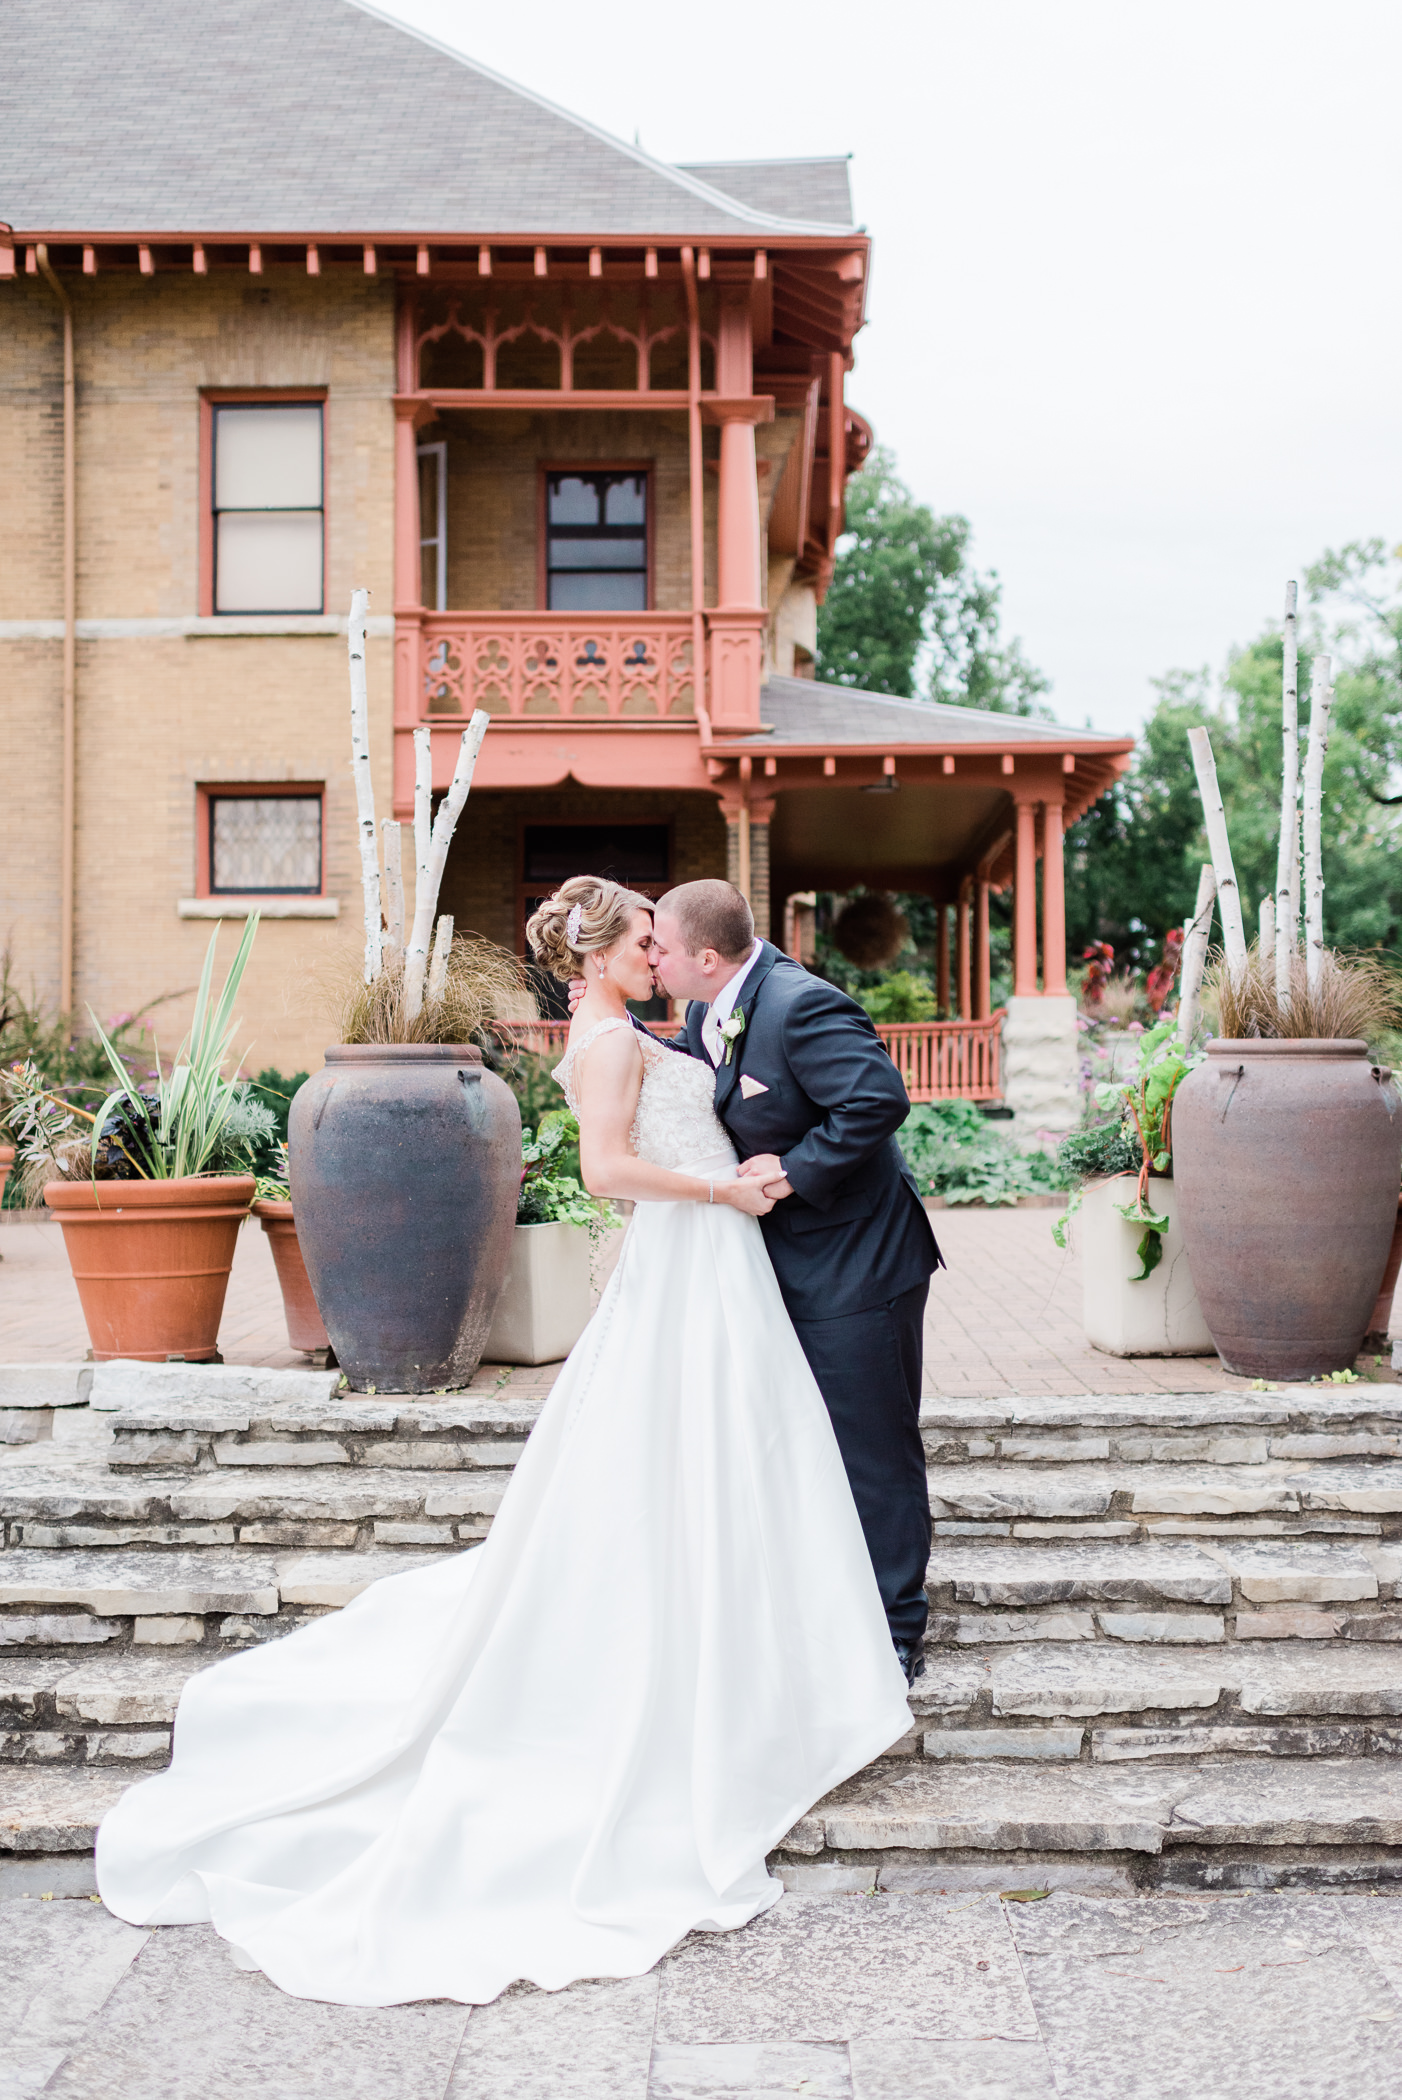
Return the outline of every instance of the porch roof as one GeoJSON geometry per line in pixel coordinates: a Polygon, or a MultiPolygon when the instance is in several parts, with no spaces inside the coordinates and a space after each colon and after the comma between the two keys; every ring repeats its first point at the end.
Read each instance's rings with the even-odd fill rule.
{"type": "Polygon", "coordinates": [[[715,749],[736,753],[798,746],[820,751],[928,749],[933,753],[953,749],[986,752],[1098,753],[1110,757],[1132,753],[1135,740],[1112,732],[1070,728],[1058,722],[948,704],[919,702],[814,680],[770,676],[760,690],[762,731],[741,736],[717,735],[715,749]]]}
{"type": "Polygon", "coordinates": [[[571,235],[693,237],[850,234],[850,207],[834,222],[792,216],[826,203],[834,184],[791,174],[768,185],[754,164],[726,164],[732,192],[710,175],[669,166],[356,0],[214,0],[204,7],[173,0],[7,0],[0,92],[0,218],[23,237],[209,235],[571,235]]]}

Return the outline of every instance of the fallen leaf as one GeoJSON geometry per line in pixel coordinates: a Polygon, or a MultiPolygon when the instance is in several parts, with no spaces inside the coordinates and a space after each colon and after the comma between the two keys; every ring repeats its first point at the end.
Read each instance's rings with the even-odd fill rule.
{"type": "Polygon", "coordinates": [[[1051,1893],[1048,1887],[1002,1891],[999,1900],[1022,1903],[1034,1902],[1047,1899],[1051,1893]]]}

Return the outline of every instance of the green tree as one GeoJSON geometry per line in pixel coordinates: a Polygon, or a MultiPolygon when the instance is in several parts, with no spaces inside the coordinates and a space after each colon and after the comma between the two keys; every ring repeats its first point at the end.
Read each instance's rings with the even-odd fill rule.
{"type": "Polygon", "coordinates": [[[1027,661],[1017,640],[1004,641],[1000,631],[1001,584],[995,574],[978,574],[968,562],[969,521],[958,514],[939,515],[917,501],[897,473],[892,453],[878,447],[847,487],[847,527],[818,623],[818,675],[826,681],[909,698],[922,698],[1024,715],[1048,713],[1040,698],[1048,689],[1048,681],[1027,661]]]}
{"type": "MultiPolygon", "coordinates": [[[[1162,680],[1129,774],[1068,833],[1068,940],[1073,955],[1094,939],[1110,940],[1121,957],[1141,967],[1156,957],[1166,931],[1192,911],[1199,867],[1208,855],[1186,733],[1198,722],[1210,728],[1248,931],[1261,897],[1274,891],[1280,793],[1282,645],[1279,629],[1271,629],[1230,659],[1223,693],[1214,701],[1208,672],[1173,672],[1162,680]]],[[[1402,579],[1377,540],[1328,553],[1306,573],[1306,647],[1301,649],[1300,684],[1303,734],[1312,654],[1325,647],[1334,659],[1335,698],[1324,778],[1325,937],[1342,948],[1394,948],[1402,937],[1402,802],[1391,790],[1402,761],[1402,579]]]]}

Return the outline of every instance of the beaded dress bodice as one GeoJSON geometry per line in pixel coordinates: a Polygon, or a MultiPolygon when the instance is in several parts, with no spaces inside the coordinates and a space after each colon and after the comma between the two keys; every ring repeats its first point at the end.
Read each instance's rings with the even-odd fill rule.
{"type": "Polygon", "coordinates": [[[609,1017],[588,1030],[568,1051],[553,1073],[575,1115],[580,1109],[574,1082],[582,1056],[601,1033],[618,1028],[630,1029],[643,1057],[643,1079],[630,1138],[637,1157],[662,1167],[675,1170],[691,1163],[735,1157],[733,1147],[714,1110],[715,1073],[706,1062],[670,1050],[654,1038],[632,1029],[629,1021],[609,1017]]]}

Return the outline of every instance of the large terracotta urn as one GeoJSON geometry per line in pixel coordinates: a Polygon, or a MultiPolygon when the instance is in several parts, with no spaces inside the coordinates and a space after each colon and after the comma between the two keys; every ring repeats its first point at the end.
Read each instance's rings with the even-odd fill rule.
{"type": "Polygon", "coordinates": [[[1349,1366],[1361,1345],[1387,1263],[1397,1213],[1402,1157],[1402,1102],[1387,1070],[1373,1065],[1361,1040],[1218,1039],[1178,1089],[1171,1114],[1174,1172],[1183,1234],[1202,1311],[1224,1366],[1239,1375],[1289,1380],[1320,1375],[1349,1366]]]}
{"type": "Polygon", "coordinates": [[[332,1045],[323,1069],[297,1091],[288,1119],[290,1178],[300,1247],[331,1345],[351,1389],[418,1393],[467,1385],[480,1360],[510,1256],[521,1170],[520,1118],[513,1094],[469,1045],[332,1045]]]}
{"type": "Polygon", "coordinates": [[[239,1229],[254,1195],[254,1176],[214,1175],[172,1179],[55,1181],[44,1186],[44,1203],[58,1216],[96,1362],[124,1359],[161,1362],[173,1357],[205,1362],[216,1357],[218,1334],[239,1229]]]}

